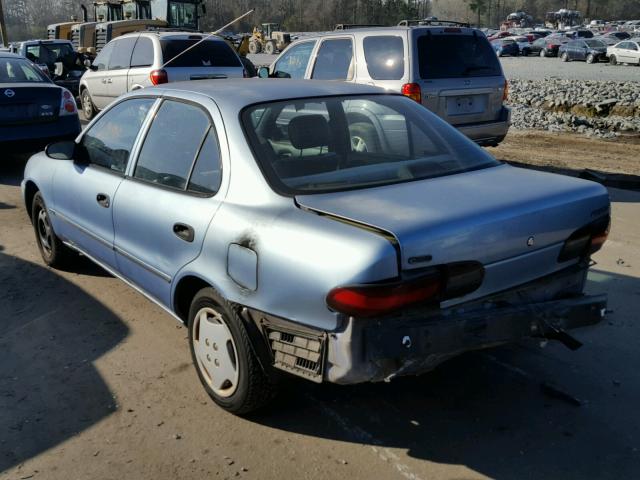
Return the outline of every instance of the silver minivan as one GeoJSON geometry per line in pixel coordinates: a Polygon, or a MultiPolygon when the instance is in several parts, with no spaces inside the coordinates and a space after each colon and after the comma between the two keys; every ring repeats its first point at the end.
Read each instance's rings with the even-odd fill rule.
{"type": "Polygon", "coordinates": [[[187,32],[147,31],[124,35],[109,42],[100,52],[94,60],[90,68],[82,77],[79,88],[84,115],[88,120],[122,94],[141,88],[171,82],[189,80],[235,78],[243,78],[245,72],[239,56],[222,38],[213,36],[205,39],[204,35],[187,32]]]}
{"type": "Polygon", "coordinates": [[[260,70],[260,77],[338,80],[374,85],[400,92],[419,102],[465,134],[480,145],[495,146],[503,140],[510,126],[510,109],[504,105],[507,95],[507,83],[499,61],[485,35],[475,29],[454,25],[450,26],[408,26],[365,28],[338,31],[302,39],[290,45],[269,68],[260,70]]]}

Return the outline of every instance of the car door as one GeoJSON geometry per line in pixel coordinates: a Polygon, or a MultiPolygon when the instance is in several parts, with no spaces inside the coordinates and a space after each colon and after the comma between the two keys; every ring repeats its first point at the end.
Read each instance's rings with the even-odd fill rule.
{"type": "Polygon", "coordinates": [[[629,58],[630,56],[628,52],[629,52],[628,46],[629,42],[622,42],[618,44],[617,43],[615,50],[615,54],[617,58],[617,62],[620,63],[624,63],[629,62],[629,58]]]}
{"type": "Polygon", "coordinates": [[[128,92],[151,85],[150,80],[150,68],[154,63],[154,47],[153,42],[150,38],[140,35],[134,47],[131,59],[131,64],[128,77],[128,92]]]}
{"type": "Polygon", "coordinates": [[[350,37],[340,37],[336,38],[327,38],[321,41],[316,54],[310,78],[320,80],[353,80],[355,71],[355,61],[353,51],[353,39],[350,37]]]}
{"type": "Polygon", "coordinates": [[[282,78],[305,79],[312,53],[317,42],[316,40],[311,40],[298,43],[287,48],[279,57],[273,65],[271,71],[271,76],[278,78],[282,78]]]}
{"type": "Polygon", "coordinates": [[[72,162],[62,162],[53,179],[54,190],[53,194],[56,217],[60,219],[60,235],[96,260],[110,267],[115,267],[115,256],[113,250],[114,235],[112,211],[114,197],[123,179],[130,156],[142,125],[155,100],[151,98],[128,99],[119,103],[99,117],[81,136],[77,150],[77,158],[72,162]]]}
{"type": "Polygon", "coordinates": [[[107,77],[110,72],[108,72],[109,61],[113,51],[114,43],[110,42],[103,48],[94,60],[92,64],[93,69],[86,72],[83,76],[83,80],[86,84],[94,104],[100,110],[104,109],[111,101],[108,91],[107,77]]]}
{"type": "Polygon", "coordinates": [[[629,46],[628,48],[629,62],[632,63],[640,64],[640,50],[638,44],[635,42],[627,42],[629,46]]]}
{"type": "Polygon", "coordinates": [[[578,41],[576,45],[576,50],[575,54],[576,54],[575,58],[578,60],[586,60],[586,58],[588,50],[587,44],[583,41],[578,41]]]}
{"type": "Polygon", "coordinates": [[[179,270],[198,256],[206,231],[219,205],[222,192],[218,193],[222,178],[221,157],[217,133],[224,130],[216,128],[208,111],[199,105],[177,99],[164,99],[156,111],[140,148],[136,161],[118,190],[114,204],[115,249],[118,268],[122,275],[164,305],[170,305],[171,283],[179,270]]]}
{"type": "Polygon", "coordinates": [[[128,75],[132,53],[137,37],[133,36],[115,40],[114,50],[110,58],[109,65],[109,74],[107,78],[108,93],[111,102],[128,91],[128,75]]]}

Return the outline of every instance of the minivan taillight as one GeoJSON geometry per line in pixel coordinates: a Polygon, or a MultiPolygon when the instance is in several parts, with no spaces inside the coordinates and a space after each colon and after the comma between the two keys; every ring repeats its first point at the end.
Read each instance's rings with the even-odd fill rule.
{"type": "Polygon", "coordinates": [[[421,95],[421,89],[418,83],[407,83],[402,86],[401,91],[402,95],[406,96],[414,100],[420,104],[422,100],[421,95]]]}
{"type": "Polygon", "coordinates": [[[156,85],[168,83],[168,76],[166,70],[162,69],[160,70],[155,70],[151,71],[150,76],[150,80],[153,85],[156,85]]]}
{"type": "Polygon", "coordinates": [[[502,97],[503,102],[507,101],[508,99],[509,90],[508,85],[508,81],[505,79],[504,83],[503,98],[502,97]]]}
{"type": "Polygon", "coordinates": [[[474,291],[480,286],[484,277],[484,268],[480,263],[471,261],[448,264],[433,268],[418,277],[382,283],[364,284],[336,287],[329,292],[326,298],[326,303],[332,310],[356,317],[370,317],[384,315],[412,305],[426,304],[439,305],[440,301],[465,295],[474,291]]]}

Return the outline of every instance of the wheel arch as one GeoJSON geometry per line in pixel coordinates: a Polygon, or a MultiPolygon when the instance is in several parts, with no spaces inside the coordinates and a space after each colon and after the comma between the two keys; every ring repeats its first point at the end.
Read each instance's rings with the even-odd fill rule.
{"type": "Polygon", "coordinates": [[[188,274],[179,279],[174,289],[173,300],[173,305],[172,305],[174,313],[183,321],[185,325],[188,325],[189,310],[193,299],[199,291],[205,288],[215,288],[214,285],[198,276],[190,274],[188,274]]]}
{"type": "Polygon", "coordinates": [[[28,180],[25,185],[24,198],[25,203],[25,207],[29,216],[30,221],[32,217],[32,210],[33,200],[37,192],[40,190],[34,181],[28,180]]]}

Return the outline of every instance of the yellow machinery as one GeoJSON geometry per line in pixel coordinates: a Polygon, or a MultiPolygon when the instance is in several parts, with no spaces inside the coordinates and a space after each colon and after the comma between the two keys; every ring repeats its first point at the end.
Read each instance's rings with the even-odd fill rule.
{"type": "Polygon", "coordinates": [[[254,27],[253,32],[248,45],[249,53],[254,54],[260,53],[261,51],[267,54],[272,54],[277,53],[285,49],[291,42],[290,34],[285,32],[281,31],[280,24],[276,23],[264,23],[259,27],[254,27]]]}

